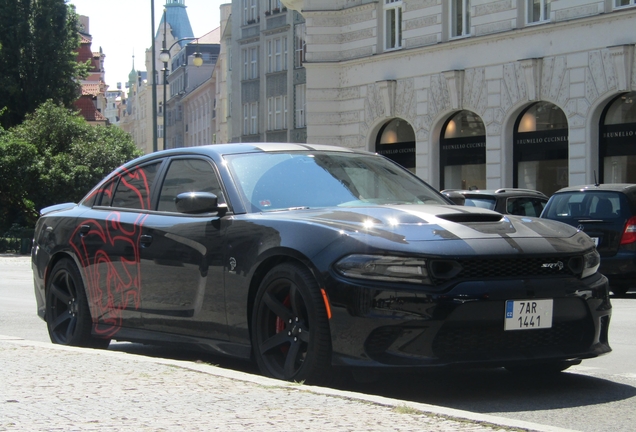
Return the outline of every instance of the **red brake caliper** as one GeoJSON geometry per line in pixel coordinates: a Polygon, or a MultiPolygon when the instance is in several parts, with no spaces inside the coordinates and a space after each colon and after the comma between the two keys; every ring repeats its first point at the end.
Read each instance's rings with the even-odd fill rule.
{"type": "MultiPolygon", "coordinates": [[[[275,329],[276,333],[279,333],[285,330],[286,326],[285,322],[282,318],[277,316],[276,319],[275,325],[275,329]]],[[[288,294],[283,302],[284,306],[289,308],[291,304],[289,295],[288,294]]],[[[289,349],[288,345],[284,345],[280,347],[281,351],[281,352],[286,353],[289,349]]]]}

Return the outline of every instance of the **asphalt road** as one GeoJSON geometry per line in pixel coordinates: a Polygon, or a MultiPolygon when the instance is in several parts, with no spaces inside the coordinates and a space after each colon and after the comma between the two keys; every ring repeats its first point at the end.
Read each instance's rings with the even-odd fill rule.
{"type": "MultiPolygon", "coordinates": [[[[588,360],[556,377],[540,379],[515,376],[501,369],[491,370],[441,370],[414,375],[382,375],[376,382],[364,384],[350,382],[343,384],[343,389],[436,405],[583,431],[630,431],[636,429],[636,338],[633,333],[636,326],[636,294],[626,299],[613,299],[613,314],[610,330],[610,341],[614,352],[601,358],[588,360]]],[[[37,317],[29,259],[25,257],[15,258],[0,256],[0,334],[38,341],[49,341],[45,324],[37,317]]],[[[109,349],[153,356],[170,357],[194,361],[202,360],[245,371],[256,373],[254,366],[248,363],[209,357],[202,353],[153,347],[124,343],[113,343],[109,349]]]]}

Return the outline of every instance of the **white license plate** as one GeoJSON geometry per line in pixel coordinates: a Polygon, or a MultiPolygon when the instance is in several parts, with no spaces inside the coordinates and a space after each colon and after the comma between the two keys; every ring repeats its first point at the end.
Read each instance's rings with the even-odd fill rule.
{"type": "Polygon", "coordinates": [[[506,301],[505,319],[505,330],[526,330],[548,328],[552,328],[553,302],[552,298],[542,300],[510,300],[506,301]]]}
{"type": "Polygon", "coordinates": [[[595,237],[591,237],[591,238],[594,243],[597,248],[599,244],[599,238],[595,237]]]}

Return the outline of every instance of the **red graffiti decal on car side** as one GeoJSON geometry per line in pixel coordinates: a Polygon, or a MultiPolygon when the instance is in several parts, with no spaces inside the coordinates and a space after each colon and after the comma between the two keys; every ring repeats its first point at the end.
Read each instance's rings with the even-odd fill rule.
{"type": "MultiPolygon", "coordinates": [[[[91,219],[83,220],[79,223],[71,238],[71,245],[80,261],[86,285],[87,296],[95,333],[107,337],[114,336],[123,323],[123,312],[139,310],[141,305],[140,237],[147,214],[111,211],[104,220],[91,219]]],[[[135,196],[139,199],[138,208],[142,210],[150,208],[150,201],[146,176],[142,169],[131,172],[123,169],[119,176],[119,186],[116,192],[125,191],[127,196],[135,196]],[[133,184],[141,182],[143,191],[133,184]]],[[[105,184],[105,188],[96,193],[104,193],[104,201],[110,202],[116,181],[105,184]]]]}

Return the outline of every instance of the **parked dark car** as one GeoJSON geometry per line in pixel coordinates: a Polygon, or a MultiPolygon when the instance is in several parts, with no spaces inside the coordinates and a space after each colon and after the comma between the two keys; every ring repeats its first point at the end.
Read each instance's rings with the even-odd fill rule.
{"type": "Polygon", "coordinates": [[[254,143],[176,149],[150,154],[128,163],[105,178],[78,204],[63,204],[44,209],[37,224],[32,255],[38,314],[45,320],[53,343],[105,348],[111,339],[149,343],[185,342],[231,356],[255,359],[263,374],[281,379],[322,383],[346,368],[416,368],[445,365],[505,367],[513,371],[560,371],[583,360],[609,352],[608,332],[611,310],[606,278],[597,272],[599,257],[591,238],[569,226],[546,220],[505,216],[489,210],[452,205],[442,195],[408,171],[380,155],[320,145],[254,143]]]}
{"type": "Polygon", "coordinates": [[[586,185],[570,187],[559,190],[552,196],[542,215],[543,218],[564,222],[588,234],[596,244],[601,257],[600,272],[608,277],[611,291],[618,296],[623,296],[631,289],[636,288],[636,184],[600,184],[598,185],[586,185]]]}
{"type": "Polygon", "coordinates": [[[464,198],[464,203],[461,205],[483,208],[493,210],[503,214],[508,214],[526,216],[539,217],[548,200],[547,196],[541,192],[529,189],[511,188],[502,188],[494,190],[459,190],[451,189],[443,190],[442,193],[451,199],[450,193],[460,193],[464,198]]]}

